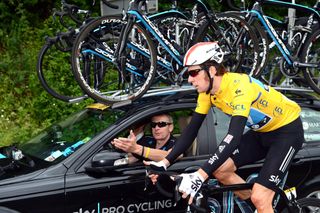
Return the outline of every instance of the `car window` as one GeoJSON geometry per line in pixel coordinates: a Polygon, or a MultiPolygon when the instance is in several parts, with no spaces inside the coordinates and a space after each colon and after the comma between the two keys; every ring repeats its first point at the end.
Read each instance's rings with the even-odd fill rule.
{"type": "Polygon", "coordinates": [[[36,137],[21,145],[19,147],[24,153],[36,159],[55,164],[69,156],[76,150],[102,131],[110,126],[117,120],[125,115],[125,111],[115,110],[113,109],[101,110],[86,109],[73,115],[61,122],[55,124],[46,129],[36,137]]]}
{"type": "MultiPolygon", "coordinates": [[[[167,113],[172,116],[174,124],[174,129],[172,133],[172,135],[176,138],[178,138],[183,130],[189,122],[191,118],[192,112],[193,114],[193,109],[181,109],[183,110],[178,110],[166,112],[159,112],[159,114],[166,113],[167,113]]],[[[128,124],[128,128],[123,131],[119,132],[119,134],[117,134],[116,138],[121,137],[128,137],[132,128],[133,130],[135,126],[140,126],[137,124],[141,124],[141,122],[145,123],[146,125],[144,129],[144,135],[147,136],[152,137],[152,132],[150,124],[150,121],[152,116],[148,116],[148,117],[141,118],[137,121],[131,124],[128,124]]],[[[110,151],[114,151],[122,153],[124,152],[118,149],[117,149],[110,144],[111,141],[106,141],[106,142],[102,151],[108,150],[110,151]]]]}
{"type": "Polygon", "coordinates": [[[310,108],[303,107],[301,113],[301,118],[303,123],[304,135],[306,142],[313,142],[320,141],[320,112],[310,108]]]}

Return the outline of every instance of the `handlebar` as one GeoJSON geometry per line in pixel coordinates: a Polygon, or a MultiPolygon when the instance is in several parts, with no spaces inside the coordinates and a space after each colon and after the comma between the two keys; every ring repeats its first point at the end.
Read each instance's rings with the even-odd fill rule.
{"type": "Polygon", "coordinates": [[[81,10],[80,7],[79,7],[75,5],[64,3],[62,6],[62,10],[66,12],[67,12],[67,13],[73,21],[79,25],[81,25],[83,21],[79,19],[76,15],[77,14],[81,14],[79,13],[86,14],[86,16],[89,16],[90,12],[91,11],[85,10],[81,10]]]}
{"type": "MultiPolygon", "coordinates": [[[[152,170],[150,166],[146,166],[146,186],[147,188],[150,183],[149,175],[158,175],[157,181],[155,185],[160,194],[170,198],[173,198],[174,202],[174,207],[181,199],[181,194],[179,191],[179,187],[181,183],[182,179],[182,178],[178,173],[170,171],[156,171],[152,170]],[[172,189],[173,187],[174,189],[173,193],[166,190],[164,186],[163,185],[164,183],[172,189]]],[[[205,213],[208,211],[204,208],[199,206],[203,202],[201,202],[203,198],[207,199],[207,196],[203,197],[203,190],[209,186],[205,182],[202,187],[196,195],[193,201],[193,203],[187,206],[186,212],[190,212],[195,210],[197,212],[205,213]]]]}

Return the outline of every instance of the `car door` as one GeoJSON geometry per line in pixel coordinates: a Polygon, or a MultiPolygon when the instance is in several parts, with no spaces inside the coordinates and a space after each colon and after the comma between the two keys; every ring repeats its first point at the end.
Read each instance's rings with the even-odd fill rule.
{"type": "MultiPolygon", "coordinates": [[[[67,174],[66,179],[66,212],[79,213],[114,212],[150,212],[154,211],[159,212],[166,212],[184,208],[182,204],[174,206],[173,199],[160,194],[150,182],[146,190],[145,189],[145,183],[146,173],[145,166],[140,162],[133,165],[129,165],[119,168],[113,168],[106,171],[89,171],[71,174],[67,174]]],[[[177,168],[181,168],[181,164],[173,168],[173,170],[177,170],[177,168]]]]}
{"type": "MultiPolygon", "coordinates": [[[[184,201],[180,202],[177,206],[174,206],[173,198],[169,198],[159,193],[152,184],[145,191],[145,184],[146,172],[145,167],[142,162],[119,168],[113,168],[106,171],[91,172],[85,169],[91,166],[91,162],[94,156],[94,154],[81,163],[75,164],[69,170],[66,175],[65,193],[66,195],[66,208],[65,212],[79,213],[114,212],[167,212],[180,210],[184,213],[186,205],[184,201]]],[[[103,136],[100,140],[105,142],[96,141],[95,144],[102,143],[106,143],[114,138],[122,131],[128,128],[133,122],[146,116],[150,116],[155,113],[161,113],[162,111],[175,110],[175,108],[168,109],[167,105],[160,109],[157,105],[156,110],[148,109],[149,114],[138,114],[130,118],[117,125],[117,131],[107,136],[103,136]]],[[[188,162],[192,162],[192,159],[176,163],[172,168],[175,171],[181,171],[188,167],[188,162]]],[[[96,154],[102,151],[93,150],[96,154]]],[[[82,159],[77,159],[78,162],[82,161],[82,159]]],[[[194,104],[189,105],[194,107],[194,104]]],[[[179,109],[178,105],[176,108],[179,109]]]]}
{"type": "Polygon", "coordinates": [[[46,170],[40,170],[23,176],[2,181],[0,188],[0,206],[4,206],[13,210],[25,213],[46,213],[63,212],[65,204],[64,193],[64,176],[66,169],[58,165],[53,168],[50,168],[46,170]]]}

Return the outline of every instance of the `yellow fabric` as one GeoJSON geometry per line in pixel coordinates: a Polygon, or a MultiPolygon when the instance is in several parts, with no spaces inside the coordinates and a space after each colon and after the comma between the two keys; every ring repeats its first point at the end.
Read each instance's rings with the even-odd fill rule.
{"type": "Polygon", "coordinates": [[[203,93],[199,93],[196,112],[203,114],[207,114],[211,106],[214,105],[222,111],[230,116],[234,116],[238,115],[248,117],[247,126],[256,131],[263,132],[268,132],[279,128],[289,123],[298,118],[301,110],[299,106],[296,102],[292,101],[282,94],[273,88],[263,84],[259,81],[245,74],[233,73],[227,73],[223,75],[219,91],[214,95],[203,93]]]}

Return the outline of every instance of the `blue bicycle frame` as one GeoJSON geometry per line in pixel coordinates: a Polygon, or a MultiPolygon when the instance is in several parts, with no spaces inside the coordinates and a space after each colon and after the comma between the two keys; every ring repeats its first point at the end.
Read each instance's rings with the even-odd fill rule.
{"type": "MultiPolygon", "coordinates": [[[[260,21],[266,30],[269,35],[275,43],[284,58],[288,64],[292,67],[317,67],[317,65],[308,64],[304,64],[299,62],[295,60],[290,51],[285,44],[281,37],[276,31],[270,22],[268,17],[263,14],[261,6],[261,3],[266,4],[278,5],[289,8],[293,8],[306,12],[310,14],[307,27],[311,27],[312,23],[313,23],[314,17],[319,21],[320,21],[320,15],[319,11],[313,8],[307,7],[302,5],[286,2],[275,0],[265,0],[263,1],[259,1],[255,2],[252,9],[248,11],[246,11],[248,14],[249,18],[248,22],[252,24],[253,18],[253,16],[257,17],[260,21]]],[[[303,44],[307,37],[307,33],[303,37],[301,44],[302,44],[303,44]]]]}

